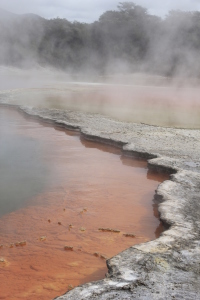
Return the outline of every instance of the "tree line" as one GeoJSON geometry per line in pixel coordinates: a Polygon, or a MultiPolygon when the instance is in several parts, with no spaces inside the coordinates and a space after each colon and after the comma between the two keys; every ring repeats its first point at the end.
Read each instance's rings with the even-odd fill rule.
{"type": "Polygon", "coordinates": [[[170,11],[164,19],[158,17],[148,13],[147,9],[131,2],[124,2],[119,4],[116,10],[106,12],[100,16],[99,20],[90,24],[77,22],[71,22],[65,19],[59,18],[48,20],[35,15],[11,16],[0,18],[0,64],[23,67],[37,64],[41,66],[50,66],[75,73],[81,70],[95,72],[99,74],[103,74],[119,72],[149,72],[166,76],[182,75],[195,76],[200,76],[200,12],[170,11]]]}

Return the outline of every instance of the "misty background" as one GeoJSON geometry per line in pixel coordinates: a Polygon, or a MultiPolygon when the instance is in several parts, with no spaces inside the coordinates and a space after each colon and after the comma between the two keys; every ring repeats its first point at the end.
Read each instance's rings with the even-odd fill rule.
{"type": "Polygon", "coordinates": [[[12,66],[21,68],[50,67],[58,69],[71,74],[83,73],[86,74],[97,74],[103,76],[118,73],[135,73],[142,72],[165,76],[200,77],[200,12],[196,11],[187,11],[173,10],[167,13],[166,17],[160,17],[149,13],[146,8],[131,2],[118,3],[116,9],[106,11],[102,13],[98,20],[90,23],[74,21],[70,21],[63,18],[46,19],[34,14],[25,14],[19,15],[0,9],[0,64],[4,66],[12,66]]]}

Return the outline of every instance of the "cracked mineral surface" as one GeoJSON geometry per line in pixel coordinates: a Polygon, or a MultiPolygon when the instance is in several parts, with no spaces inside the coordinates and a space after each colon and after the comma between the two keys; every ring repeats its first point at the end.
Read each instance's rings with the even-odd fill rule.
{"type": "MultiPolygon", "coordinates": [[[[200,130],[194,130],[167,128],[138,124],[120,122],[101,115],[80,112],[51,109],[44,109],[21,107],[24,112],[28,114],[70,129],[75,129],[80,131],[83,138],[114,145],[122,148],[126,155],[141,157],[148,159],[148,167],[159,172],[171,172],[170,180],[166,181],[159,185],[154,198],[159,204],[160,219],[165,223],[168,228],[158,239],[147,243],[137,245],[126,250],[111,259],[107,260],[108,272],[105,279],[80,286],[57,298],[59,300],[96,299],[100,300],[117,299],[121,300],[136,299],[200,299],[200,160],[199,156],[200,148],[200,130]]],[[[0,99],[4,102],[5,94],[0,99]]]]}

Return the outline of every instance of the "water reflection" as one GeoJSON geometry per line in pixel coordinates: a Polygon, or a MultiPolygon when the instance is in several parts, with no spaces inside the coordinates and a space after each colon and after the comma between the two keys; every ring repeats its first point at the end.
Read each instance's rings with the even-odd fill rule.
{"type": "Polygon", "coordinates": [[[0,108],[0,142],[1,146],[0,151],[0,216],[13,211],[22,207],[28,202],[30,198],[36,196],[44,190],[48,182],[49,170],[48,163],[43,160],[41,144],[38,140],[27,136],[25,137],[18,132],[16,132],[16,127],[21,125],[19,120],[16,120],[17,115],[7,109],[0,108]]]}

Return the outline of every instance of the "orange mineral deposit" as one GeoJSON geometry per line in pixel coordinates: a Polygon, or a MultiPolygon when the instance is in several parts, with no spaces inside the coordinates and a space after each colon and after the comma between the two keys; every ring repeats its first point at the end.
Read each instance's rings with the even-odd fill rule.
{"type": "Polygon", "coordinates": [[[158,218],[156,206],[152,201],[157,185],[168,177],[164,175],[148,173],[147,163],[122,156],[120,150],[109,146],[98,144],[80,139],[78,133],[57,128],[30,120],[18,112],[10,109],[0,107],[0,132],[1,138],[0,161],[1,165],[0,184],[1,193],[0,212],[0,298],[7,300],[27,299],[32,300],[44,300],[51,299],[62,294],[78,285],[103,278],[107,270],[105,260],[133,245],[156,238],[163,229],[158,218]]]}

